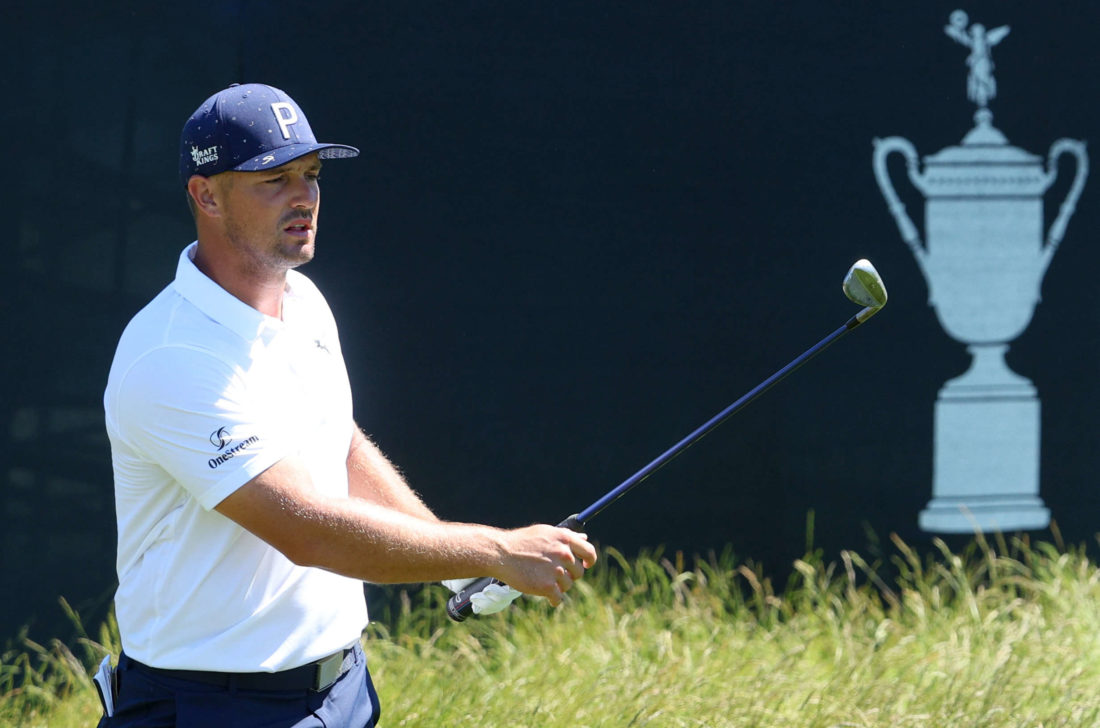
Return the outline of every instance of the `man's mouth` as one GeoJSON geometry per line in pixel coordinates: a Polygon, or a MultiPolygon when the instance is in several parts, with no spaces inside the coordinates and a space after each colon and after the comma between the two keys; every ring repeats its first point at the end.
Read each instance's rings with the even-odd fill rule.
{"type": "Polygon", "coordinates": [[[293,222],[284,228],[285,231],[293,235],[306,236],[309,234],[312,229],[312,224],[309,220],[300,220],[299,220],[293,222]]]}

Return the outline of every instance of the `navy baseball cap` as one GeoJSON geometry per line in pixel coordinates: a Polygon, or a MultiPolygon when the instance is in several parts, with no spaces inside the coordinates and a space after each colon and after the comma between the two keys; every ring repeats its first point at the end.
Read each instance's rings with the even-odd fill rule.
{"type": "Polygon", "coordinates": [[[181,137],[179,168],[181,181],[185,186],[192,175],[210,176],[226,171],[259,171],[281,165],[312,152],[318,152],[321,159],[357,157],[360,150],[346,145],[317,142],[305,115],[294,101],[284,91],[262,84],[234,84],[207,99],[185,123],[181,137]]]}

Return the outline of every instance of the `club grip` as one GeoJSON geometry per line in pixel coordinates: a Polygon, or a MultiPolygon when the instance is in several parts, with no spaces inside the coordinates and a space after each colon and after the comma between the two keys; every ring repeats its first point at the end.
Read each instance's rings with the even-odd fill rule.
{"type": "MultiPolygon", "coordinates": [[[[504,583],[491,577],[484,577],[475,581],[452,596],[448,601],[446,607],[448,615],[451,619],[457,622],[462,622],[473,613],[472,603],[471,599],[475,594],[479,593],[492,584],[499,584],[504,583]]],[[[558,524],[558,528],[565,528],[582,533],[584,524],[578,520],[578,514],[574,514],[558,524]]]]}
{"type": "Polygon", "coordinates": [[[448,615],[453,621],[462,622],[473,613],[472,603],[471,599],[475,594],[479,593],[492,584],[501,582],[491,577],[484,577],[475,581],[452,596],[448,601],[446,607],[448,615]]]}
{"type": "Polygon", "coordinates": [[[573,514],[557,525],[560,528],[566,528],[576,532],[584,532],[584,523],[578,519],[579,514],[573,514]]]}

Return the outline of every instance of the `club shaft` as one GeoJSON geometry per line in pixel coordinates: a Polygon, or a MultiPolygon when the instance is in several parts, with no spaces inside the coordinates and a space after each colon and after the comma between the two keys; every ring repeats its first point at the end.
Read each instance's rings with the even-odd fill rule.
{"type": "MultiPolygon", "coordinates": [[[[878,311],[880,307],[867,307],[809,349],[688,435],[632,476],[584,510],[560,523],[559,527],[582,531],[587,522],[723,422],[844,335],[864,322],[878,311]]],[[[456,621],[464,621],[473,611],[472,598],[491,584],[499,582],[489,577],[485,577],[471,584],[451,597],[447,604],[447,610],[450,617],[456,621]]]]}
{"type": "Polygon", "coordinates": [[[572,517],[581,527],[598,514],[722,423],[847,333],[862,323],[874,313],[875,309],[865,308],[841,326],[723,410],[678,442],[636,473],[581,512],[572,517]]]}

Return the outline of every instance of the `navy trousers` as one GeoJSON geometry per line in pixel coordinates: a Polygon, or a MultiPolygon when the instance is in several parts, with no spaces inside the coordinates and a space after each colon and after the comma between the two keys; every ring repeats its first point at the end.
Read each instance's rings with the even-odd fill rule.
{"type": "Polygon", "coordinates": [[[119,662],[119,693],[114,717],[100,720],[99,728],[369,728],[377,725],[380,710],[378,697],[370,677],[362,647],[355,645],[353,666],[330,687],[322,691],[265,691],[237,689],[233,684],[221,687],[159,675],[140,668],[124,657],[119,662]]]}

